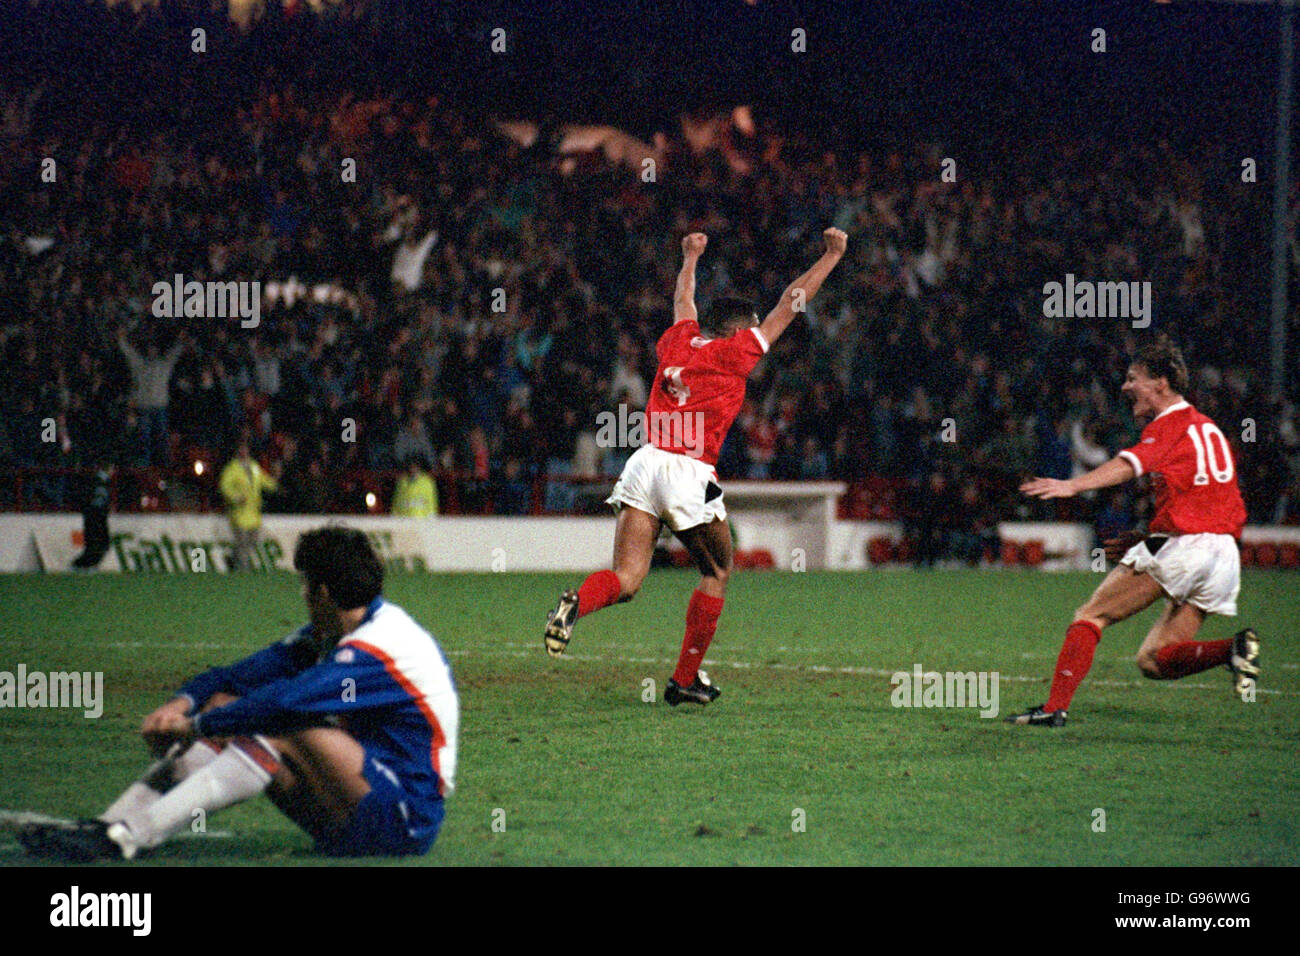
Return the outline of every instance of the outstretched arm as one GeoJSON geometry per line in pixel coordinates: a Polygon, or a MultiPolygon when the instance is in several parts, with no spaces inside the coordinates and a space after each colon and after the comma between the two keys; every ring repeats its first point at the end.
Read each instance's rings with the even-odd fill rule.
{"type": "Polygon", "coordinates": [[[810,269],[796,279],[785,291],[780,302],[767,316],[759,327],[759,331],[765,341],[770,345],[785,331],[798,312],[804,311],[808,302],[814,297],[824,281],[843,256],[847,246],[847,236],[844,231],[834,228],[827,228],[823,234],[827,250],[810,269]]]}
{"type": "Polygon", "coordinates": [[[1078,493],[1117,485],[1136,477],[1136,471],[1130,463],[1121,457],[1116,457],[1093,470],[1077,477],[1067,480],[1044,478],[1035,478],[1022,483],[1019,490],[1023,493],[1043,500],[1072,497],[1078,493]]]}
{"type": "Polygon", "coordinates": [[[702,233],[690,233],[682,239],[683,263],[677,279],[674,298],[674,324],[683,321],[698,321],[698,313],[694,302],[696,265],[707,244],[707,236],[702,233]]]}
{"type": "Polygon", "coordinates": [[[129,367],[134,372],[143,365],[143,360],[138,352],[130,343],[124,330],[119,329],[117,335],[117,341],[119,346],[125,357],[129,367]]]}

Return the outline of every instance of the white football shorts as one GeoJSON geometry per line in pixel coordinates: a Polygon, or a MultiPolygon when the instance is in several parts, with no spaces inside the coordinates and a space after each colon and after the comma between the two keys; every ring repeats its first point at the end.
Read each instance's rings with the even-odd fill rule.
{"type": "Polygon", "coordinates": [[[1129,566],[1136,572],[1149,574],[1175,603],[1188,603],[1209,614],[1232,616],[1237,614],[1236,602],[1240,587],[1240,554],[1235,539],[1229,534],[1201,533],[1169,536],[1153,555],[1145,540],[1130,548],[1119,563],[1129,566]]]}
{"type": "Polygon", "coordinates": [[[606,502],[617,511],[623,506],[630,506],[657,516],[676,532],[727,517],[722,494],[714,468],[701,460],[684,455],[668,452],[648,444],[639,449],[630,457],[606,502]]]}

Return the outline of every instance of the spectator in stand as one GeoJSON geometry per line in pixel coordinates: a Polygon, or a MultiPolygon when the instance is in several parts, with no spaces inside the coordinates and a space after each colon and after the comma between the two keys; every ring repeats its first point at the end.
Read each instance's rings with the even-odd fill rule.
{"type": "Polygon", "coordinates": [[[506,460],[501,479],[498,483],[495,503],[497,515],[520,515],[527,514],[530,506],[532,491],[531,485],[527,480],[521,460],[512,456],[506,460]]]}
{"type": "Polygon", "coordinates": [[[124,329],[118,329],[117,340],[131,373],[133,386],[130,400],[139,415],[145,464],[166,467],[169,463],[168,413],[170,380],[177,362],[186,346],[187,337],[182,331],[175,342],[165,354],[160,354],[157,344],[151,339],[146,345],[145,355],[141,355],[130,343],[124,329]]]}
{"type": "Polygon", "coordinates": [[[275,492],[279,486],[276,477],[265,470],[252,456],[248,439],[242,439],[237,448],[235,457],[224,468],[219,480],[219,489],[226,503],[234,541],[235,556],[233,570],[251,570],[253,565],[252,557],[258,546],[262,521],[262,494],[275,492]]]}
{"type": "Polygon", "coordinates": [[[800,471],[795,477],[802,480],[821,480],[829,477],[829,467],[826,453],[820,446],[817,438],[810,434],[805,436],[803,446],[803,452],[798,466],[800,471]]]}
{"type": "Polygon", "coordinates": [[[286,437],[283,444],[282,454],[278,462],[279,486],[275,499],[279,511],[294,514],[323,514],[329,511],[329,496],[319,464],[319,459],[311,456],[304,450],[304,445],[292,437],[286,437]]]}
{"type": "Polygon", "coordinates": [[[640,372],[641,357],[639,348],[631,335],[625,332],[618,336],[617,351],[610,382],[609,394],[616,406],[620,403],[625,403],[629,412],[643,410],[649,397],[643,377],[640,372]]]}
{"type": "MultiPolygon", "coordinates": [[[[1104,464],[1111,456],[1105,447],[1098,442],[1096,422],[1090,421],[1086,424],[1077,418],[1070,427],[1071,438],[1070,443],[1072,463],[1070,478],[1076,477],[1104,464]]],[[[1089,498],[1094,496],[1095,492],[1083,492],[1089,498]]]]}
{"type": "Polygon", "coordinates": [[[1094,523],[1095,547],[1103,547],[1103,542],[1120,537],[1134,528],[1134,517],[1128,505],[1128,493],[1124,490],[1117,490],[1106,496],[1106,503],[1098,513],[1094,523]]]}
{"type": "Polygon", "coordinates": [[[955,524],[959,521],[958,508],[944,472],[935,470],[925,481],[915,503],[912,530],[916,544],[914,566],[929,568],[952,553],[955,524]]]}
{"type": "Polygon", "coordinates": [[[754,402],[747,398],[736,423],[740,428],[744,439],[745,457],[748,463],[748,479],[765,479],[770,477],[771,466],[776,456],[779,436],[776,425],[762,411],[754,402]]]}
{"type": "Polygon", "coordinates": [[[1046,415],[1039,415],[1037,421],[1039,433],[1038,443],[1039,457],[1038,470],[1034,473],[1062,480],[1069,478],[1073,464],[1071,451],[1069,423],[1063,415],[1053,421],[1046,415]]]}
{"type": "Polygon", "coordinates": [[[395,437],[393,445],[393,455],[397,461],[409,464],[413,460],[421,459],[427,462],[434,458],[434,449],[423,416],[413,409],[408,412],[405,422],[395,437]]]}
{"type": "Polygon", "coordinates": [[[953,555],[973,567],[985,560],[1000,560],[1001,542],[998,530],[996,510],[974,481],[967,481],[960,491],[958,508],[949,526],[951,535],[953,555]]]}
{"type": "Polygon", "coordinates": [[[418,216],[401,233],[401,240],[396,248],[391,275],[393,281],[402,291],[413,292],[419,289],[422,284],[425,265],[432,249],[438,238],[437,230],[421,231],[418,216]]]}
{"type": "Polygon", "coordinates": [[[325,472],[321,457],[312,456],[307,465],[307,480],[305,484],[305,492],[302,499],[304,513],[323,514],[336,510],[332,502],[330,489],[332,484],[325,472]]]}
{"type": "Polygon", "coordinates": [[[1271,518],[1274,523],[1291,526],[1300,525],[1300,476],[1297,476],[1287,488],[1279,499],[1271,518]]]}

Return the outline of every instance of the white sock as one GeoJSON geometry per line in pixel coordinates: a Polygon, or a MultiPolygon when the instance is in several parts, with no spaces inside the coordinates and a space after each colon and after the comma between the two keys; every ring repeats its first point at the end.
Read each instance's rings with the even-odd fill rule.
{"type": "Polygon", "coordinates": [[[219,754],[222,748],[205,740],[198,740],[179,756],[173,768],[173,783],[179,783],[186,779],[194,773],[211,763],[219,754]]]}
{"type": "MultiPolygon", "coordinates": [[[[122,846],[126,859],[134,857],[139,849],[156,847],[191,824],[200,809],[206,815],[258,795],[270,785],[272,775],[237,743],[230,743],[222,752],[187,779],[147,806],[133,811],[109,828],[108,835],[122,846]]],[[[279,757],[259,738],[258,742],[275,761],[279,757]]]]}
{"type": "Polygon", "coordinates": [[[215,759],[218,751],[205,741],[200,740],[178,755],[172,752],[150,765],[138,780],[134,782],[100,815],[99,819],[109,823],[120,821],[133,813],[144,809],[158,799],[166,791],[215,759]]]}

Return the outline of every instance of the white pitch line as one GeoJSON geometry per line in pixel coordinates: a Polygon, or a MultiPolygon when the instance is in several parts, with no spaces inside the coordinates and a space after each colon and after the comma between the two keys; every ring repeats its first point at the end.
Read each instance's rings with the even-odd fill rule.
{"type": "MultiPolygon", "coordinates": [[[[227,643],[213,642],[176,642],[158,643],[133,641],[135,642],[108,642],[97,645],[104,648],[123,649],[184,648],[191,649],[227,649],[231,646],[227,643]]],[[[793,646],[783,645],[774,649],[779,652],[815,653],[826,649],[818,646],[793,646]]],[[[1058,655],[1054,653],[1041,653],[1021,652],[1018,657],[1023,660],[1056,660],[1058,655]]],[[[1300,663],[1290,662],[1270,663],[1270,669],[1294,671],[1300,670],[1300,663]]],[[[532,644],[505,641],[497,643],[497,646],[520,649],[531,648],[532,644]]],[[[962,652],[968,656],[995,656],[995,652],[977,649],[962,652]]],[[[658,663],[662,659],[648,658],[643,660],[627,659],[633,662],[658,663]]],[[[745,650],[743,646],[731,646],[731,650],[745,650]]]]}
{"type": "MultiPolygon", "coordinates": [[[[730,662],[710,658],[705,660],[704,664],[741,669],[765,668],[774,670],[803,671],[814,673],[837,673],[861,676],[891,676],[900,671],[865,667],[825,665],[768,664],[740,661],[730,662]]],[[[450,656],[466,656],[472,654],[491,656],[531,657],[539,655],[517,642],[499,642],[496,647],[520,649],[516,650],[451,650],[445,652],[450,656]]],[[[145,642],[113,642],[98,645],[104,647],[126,649],[170,647],[198,649],[224,649],[227,644],[186,642],[157,644],[145,642]]],[[[675,660],[666,658],[607,657],[566,653],[565,658],[573,660],[642,664],[676,664],[675,660]]],[[[1147,681],[1118,681],[1098,679],[1088,682],[1095,686],[1122,687],[1142,687],[1147,681]]],[[[1180,682],[1161,682],[1174,689],[1193,690],[1217,690],[1221,688],[1214,685],[1180,682]]],[[[1002,680],[1031,683],[1047,681],[1045,676],[1008,675],[999,672],[1002,680]]],[[[1258,687],[1257,693],[1281,696],[1296,696],[1296,692],[1258,687]]],[[[1021,653],[1020,658],[1026,660],[1054,660],[1057,655],[1021,653]]],[[[1283,670],[1300,670],[1300,664],[1285,662],[1269,666],[1283,670]]],[[[966,652],[976,656],[991,655],[986,651],[966,652]]],[[[816,647],[802,647],[800,651],[816,651],[816,647]]]]}
{"type": "MultiPolygon", "coordinates": [[[[831,649],[814,645],[783,645],[773,649],[777,652],[819,653],[831,649]]],[[[1042,653],[1022,652],[1019,657],[1025,660],[1057,660],[1058,652],[1042,653]]],[[[532,642],[525,643],[506,641],[494,642],[494,646],[529,650],[535,646],[532,642]]],[[[1293,670],[1300,670],[1300,663],[1288,662],[1273,662],[1269,664],[1270,669],[1293,670]]],[[[996,656],[996,652],[980,649],[963,651],[963,656],[996,656]]],[[[745,651],[744,646],[728,644],[728,651],[745,651]]]]}
{"type": "MultiPolygon", "coordinates": [[[[890,677],[901,672],[911,674],[911,668],[887,669],[845,665],[810,665],[719,660],[715,658],[706,658],[702,663],[712,667],[725,667],[739,670],[764,669],[793,672],[840,674],[856,676],[890,677]]],[[[566,652],[564,659],[585,662],[672,665],[676,663],[675,659],[666,658],[628,657],[571,654],[566,652]]],[[[473,656],[540,657],[543,652],[539,647],[536,652],[521,650],[502,650],[464,649],[445,652],[450,656],[462,657],[473,656]]],[[[1160,682],[1171,689],[1222,691],[1226,685],[1178,682],[1160,682]]],[[[1093,686],[1131,688],[1143,686],[1147,681],[1121,681],[1099,679],[1088,682],[1093,686]]],[[[1023,683],[1047,683],[1048,676],[1009,675],[999,672],[999,680],[1023,683]]],[[[1296,696],[1295,692],[1264,688],[1258,688],[1256,693],[1283,696],[1296,696]]]]}
{"type": "Polygon", "coordinates": [[[205,649],[230,649],[230,643],[210,642],[151,642],[132,641],[128,642],[110,642],[102,643],[97,646],[115,649],[125,649],[130,650],[168,648],[205,649]]]}

